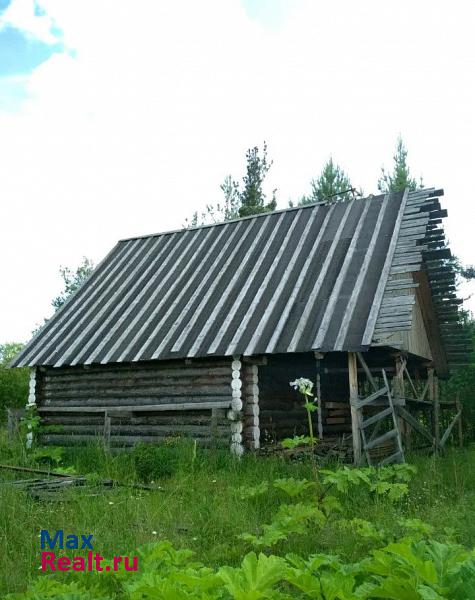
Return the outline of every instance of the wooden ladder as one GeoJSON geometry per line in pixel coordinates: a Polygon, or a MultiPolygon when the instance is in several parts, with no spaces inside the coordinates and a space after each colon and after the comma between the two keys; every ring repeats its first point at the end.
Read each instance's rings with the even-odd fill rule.
{"type": "Polygon", "coordinates": [[[401,463],[405,461],[404,452],[398,424],[398,418],[396,412],[390,387],[387,378],[384,368],[382,372],[384,383],[384,387],[376,391],[369,396],[356,402],[354,406],[357,412],[360,433],[368,466],[380,466],[392,463],[401,463]],[[375,464],[371,455],[371,451],[385,444],[391,440],[394,440],[394,452],[388,455],[375,464]],[[392,428],[381,435],[377,435],[385,419],[392,419],[392,428]],[[364,418],[363,413],[363,408],[371,406],[382,409],[369,417],[364,418]],[[381,407],[376,402],[381,402],[386,400],[388,404],[382,404],[381,407]],[[371,426],[375,426],[371,433],[369,433],[371,426]]]}

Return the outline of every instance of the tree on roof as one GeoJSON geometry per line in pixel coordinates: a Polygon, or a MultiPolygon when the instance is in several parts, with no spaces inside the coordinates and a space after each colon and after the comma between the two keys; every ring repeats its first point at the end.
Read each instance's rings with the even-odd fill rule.
{"type": "Polygon", "coordinates": [[[215,204],[207,204],[204,211],[201,214],[195,211],[190,218],[185,219],[184,228],[198,227],[203,225],[227,221],[239,218],[240,196],[238,183],[232,179],[231,175],[227,175],[220,187],[224,195],[224,202],[215,204]]]}
{"type": "Polygon", "coordinates": [[[422,176],[419,183],[415,179],[411,177],[409,168],[407,164],[407,158],[408,152],[400,135],[397,142],[395,155],[393,157],[394,164],[392,173],[388,173],[383,166],[381,169],[382,175],[378,181],[378,189],[383,193],[391,191],[395,192],[402,191],[407,188],[410,190],[415,190],[423,187],[422,180],[422,176]]]}
{"type": "Polygon", "coordinates": [[[263,183],[266,176],[272,165],[273,160],[269,162],[267,156],[267,145],[265,141],[263,145],[262,157],[260,156],[258,147],[250,148],[246,153],[247,166],[245,175],[243,178],[243,189],[237,192],[239,197],[240,203],[238,211],[240,217],[242,217],[259,214],[275,210],[276,206],[275,189],[273,192],[272,200],[266,204],[266,196],[263,190],[263,183]]]}
{"type": "Polygon", "coordinates": [[[267,145],[264,141],[261,157],[258,146],[248,149],[246,153],[246,173],[243,178],[242,188],[230,175],[226,176],[220,187],[224,196],[224,203],[207,204],[203,212],[195,211],[190,218],[185,219],[184,227],[188,228],[227,221],[242,217],[259,214],[275,210],[276,206],[275,189],[272,193],[272,199],[269,203],[263,190],[263,184],[266,176],[272,165],[267,156],[267,145]]]}
{"type": "Polygon", "coordinates": [[[299,202],[299,206],[312,203],[325,201],[332,202],[345,199],[352,196],[355,191],[348,176],[340,166],[334,162],[332,156],[324,166],[318,178],[311,181],[311,193],[307,196],[303,196],[299,202]]]}

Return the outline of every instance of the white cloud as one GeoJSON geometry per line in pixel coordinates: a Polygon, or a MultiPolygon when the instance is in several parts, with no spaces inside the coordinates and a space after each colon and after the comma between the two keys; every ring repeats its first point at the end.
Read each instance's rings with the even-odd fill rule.
{"type": "Polygon", "coordinates": [[[414,175],[423,173],[426,184],[445,187],[449,214],[447,226],[455,251],[467,262],[475,262],[472,229],[474,210],[466,189],[474,158],[474,79],[475,44],[470,32],[474,6],[469,1],[457,3],[458,12],[444,2],[301,2],[279,27],[263,27],[261,18],[253,22],[237,0],[194,2],[42,0],[46,15],[40,25],[29,17],[14,17],[30,35],[44,36],[54,22],[61,30],[67,53],[56,54],[35,70],[28,81],[29,99],[16,114],[0,113],[1,194],[6,218],[1,221],[0,252],[9,258],[2,274],[8,290],[2,297],[0,338],[24,338],[45,313],[58,285],[58,264],[75,264],[84,254],[98,261],[118,238],[178,227],[193,210],[220,199],[219,184],[227,173],[241,177],[246,149],[267,139],[273,164],[268,189],[277,188],[281,206],[307,192],[310,181],[330,153],[367,192],[374,191],[382,162],[389,166],[396,137],[401,132],[410,150],[409,159],[414,175]]]}
{"type": "Polygon", "coordinates": [[[8,6],[0,17],[0,31],[8,27],[12,27],[21,31],[29,37],[47,44],[53,45],[57,43],[58,39],[54,32],[55,26],[54,21],[49,14],[44,13],[36,0],[12,0],[8,6]]]}

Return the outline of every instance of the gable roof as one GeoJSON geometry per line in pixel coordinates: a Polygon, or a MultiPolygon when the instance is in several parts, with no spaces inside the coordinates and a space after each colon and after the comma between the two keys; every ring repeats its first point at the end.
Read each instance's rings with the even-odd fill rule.
{"type": "MultiPolygon", "coordinates": [[[[365,351],[372,342],[401,232],[401,224],[408,205],[418,205],[420,195],[411,196],[408,191],[330,204],[319,203],[203,227],[122,240],[112,250],[84,284],[46,324],[14,361],[13,366],[52,365],[56,366],[206,356],[250,355],[318,350],[365,351]]],[[[424,198],[428,199],[434,190],[426,190],[424,198]]]]}

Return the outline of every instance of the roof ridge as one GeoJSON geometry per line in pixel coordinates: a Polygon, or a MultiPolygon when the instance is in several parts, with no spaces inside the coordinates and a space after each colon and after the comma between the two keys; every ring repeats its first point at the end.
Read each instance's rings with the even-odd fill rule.
{"type": "Polygon", "coordinates": [[[332,202],[326,201],[313,202],[304,205],[288,207],[271,211],[225,221],[193,227],[185,227],[178,229],[159,232],[150,234],[140,235],[120,239],[117,241],[122,242],[155,237],[187,231],[191,231],[213,227],[225,225],[246,220],[261,218],[280,213],[312,208],[316,206],[323,206],[337,204],[343,204],[356,201],[376,198],[386,195],[383,193],[379,194],[370,194],[364,197],[349,198],[332,202]]]}

